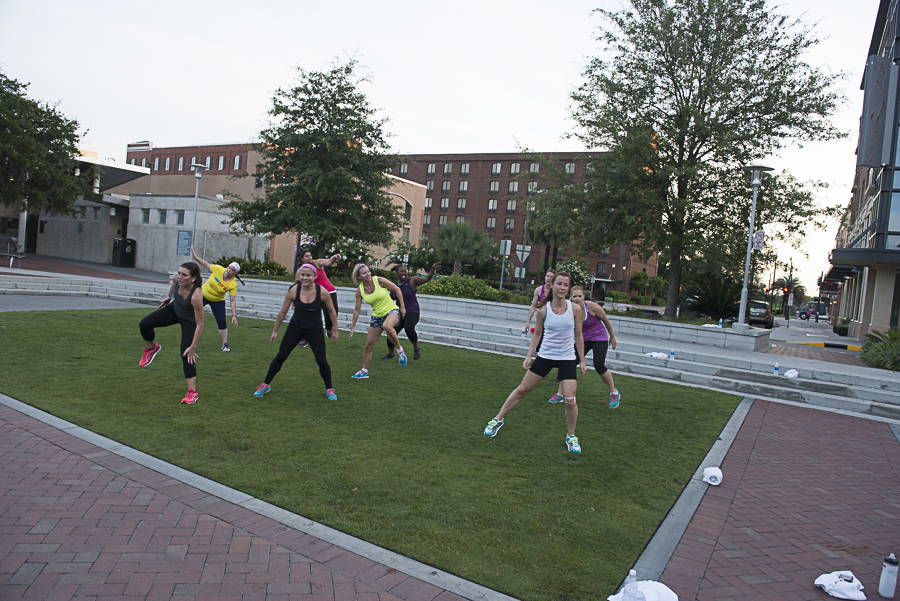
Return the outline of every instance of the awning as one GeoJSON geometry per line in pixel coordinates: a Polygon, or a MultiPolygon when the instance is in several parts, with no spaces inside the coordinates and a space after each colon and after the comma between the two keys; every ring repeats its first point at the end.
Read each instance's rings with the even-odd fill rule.
{"type": "Polygon", "coordinates": [[[95,157],[85,156],[81,156],[76,159],[82,172],[85,173],[92,167],[99,167],[100,173],[100,185],[99,192],[102,192],[146,175],[150,175],[150,170],[149,168],[117,162],[111,159],[100,159],[95,157]]]}

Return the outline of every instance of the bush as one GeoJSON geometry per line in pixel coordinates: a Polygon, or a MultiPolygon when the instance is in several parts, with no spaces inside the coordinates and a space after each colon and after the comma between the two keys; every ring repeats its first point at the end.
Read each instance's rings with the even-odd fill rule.
{"type": "Polygon", "coordinates": [[[664,307],[666,304],[666,299],[664,298],[656,297],[651,299],[652,301],[652,306],[664,307]]]}
{"type": "Polygon", "coordinates": [[[226,257],[222,256],[215,263],[226,268],[232,262],[238,263],[241,267],[239,275],[254,275],[277,276],[283,276],[288,275],[288,271],[279,263],[272,261],[263,261],[238,257],[226,257]]]}
{"type": "Polygon", "coordinates": [[[591,279],[592,275],[587,261],[583,260],[566,261],[558,262],[556,268],[557,273],[562,272],[569,273],[571,277],[570,287],[579,286],[589,291],[591,287],[591,279]]]}
{"type": "Polygon", "coordinates": [[[634,296],[631,300],[632,303],[640,305],[651,305],[651,297],[645,296],[634,296]]]}
{"type": "Polygon", "coordinates": [[[475,299],[479,300],[496,301],[500,299],[500,293],[482,280],[473,279],[457,275],[451,275],[424,284],[418,287],[418,293],[421,294],[475,299]]]}
{"type": "Polygon", "coordinates": [[[506,289],[504,284],[504,289],[498,292],[498,297],[500,301],[516,304],[521,304],[528,305],[531,301],[531,297],[513,292],[506,289]]]}
{"type": "Polygon", "coordinates": [[[875,330],[866,336],[867,341],[862,350],[861,359],[874,367],[894,371],[900,371],[900,330],[892,329],[885,333],[875,330]]]}
{"type": "Polygon", "coordinates": [[[606,291],[606,297],[611,298],[613,302],[628,302],[628,298],[626,293],[622,292],[612,291],[606,291]]]}

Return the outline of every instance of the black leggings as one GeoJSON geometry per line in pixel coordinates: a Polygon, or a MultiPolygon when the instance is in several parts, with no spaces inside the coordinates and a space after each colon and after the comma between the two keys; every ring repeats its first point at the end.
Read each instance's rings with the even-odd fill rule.
{"type": "Polygon", "coordinates": [[[203,297],[203,305],[209,305],[214,316],[219,330],[223,330],[227,329],[225,300],[215,301],[210,301],[203,297]]]}
{"type": "MultiPolygon", "coordinates": [[[[332,324],[329,312],[323,308],[325,328],[327,331],[331,331],[337,324],[332,324]]],[[[337,290],[329,292],[336,316],[338,312],[338,307],[337,290]]]]}
{"type": "Polygon", "coordinates": [[[325,338],[321,327],[301,328],[289,322],[287,330],[283,337],[278,353],[271,363],[264,382],[269,385],[281,368],[283,364],[297,346],[301,339],[307,340],[315,358],[321,376],[327,389],[332,389],[331,369],[326,358],[326,347],[325,338]]]}
{"type": "MultiPolygon", "coordinates": [[[[395,331],[399,334],[400,331],[405,331],[406,334],[413,347],[418,347],[418,337],[415,328],[419,320],[420,314],[418,313],[406,313],[404,317],[400,319],[398,323],[394,327],[395,331]]],[[[388,342],[387,342],[389,353],[394,353],[394,347],[388,338],[388,342]]]]}
{"type": "Polygon", "coordinates": [[[155,338],[154,328],[166,327],[177,324],[181,325],[182,336],[181,341],[181,356],[185,378],[195,378],[197,374],[195,365],[188,362],[184,354],[193,341],[197,325],[195,321],[179,319],[175,313],[173,301],[166,306],[153,312],[142,319],[139,326],[143,339],[148,342],[153,342],[155,338]]]}
{"type": "Polygon", "coordinates": [[[584,341],[584,346],[585,356],[589,352],[593,351],[593,366],[598,375],[603,375],[609,370],[605,365],[605,361],[608,350],[608,341],[584,341]]]}

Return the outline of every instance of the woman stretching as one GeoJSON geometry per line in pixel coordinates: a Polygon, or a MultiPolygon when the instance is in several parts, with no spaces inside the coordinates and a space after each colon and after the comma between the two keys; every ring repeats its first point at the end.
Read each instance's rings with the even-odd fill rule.
{"type": "Polygon", "coordinates": [[[368,367],[375,345],[383,330],[387,335],[388,339],[397,349],[400,366],[406,366],[407,358],[401,346],[394,327],[405,314],[406,310],[402,292],[395,284],[383,278],[372,275],[369,267],[364,264],[359,264],[354,267],[351,277],[354,283],[359,285],[355,297],[355,304],[349,336],[352,339],[363,300],[372,307],[372,316],[367,334],[362,367],[352,378],[357,379],[369,379],[368,367]],[[388,293],[395,292],[400,308],[388,293]]]}
{"type": "MultiPolygon", "coordinates": [[[[329,400],[336,401],[337,397],[332,385],[331,370],[326,358],[326,346],[322,328],[322,311],[336,321],[335,310],[329,294],[319,285],[315,283],[317,270],[312,264],[304,264],[298,269],[297,276],[299,282],[292,285],[286,293],[282,306],[277,316],[270,339],[270,345],[277,339],[278,331],[290,306],[294,305],[294,312],[280,346],[278,353],[271,363],[267,375],[254,394],[257,397],[262,397],[271,390],[270,384],[302,337],[307,340],[311,348],[326,388],[326,396],[329,400]]],[[[339,336],[338,330],[334,329],[332,342],[337,343],[339,336]]]]}
{"type": "MultiPolygon", "coordinates": [[[[429,281],[433,278],[436,268],[442,264],[438,262],[432,265],[427,277],[407,278],[407,266],[400,264],[391,269],[398,274],[397,285],[401,291],[406,309],[406,315],[400,319],[395,328],[397,335],[403,329],[414,348],[413,360],[418,360],[421,353],[415,328],[419,320],[420,312],[416,291],[419,286],[429,281]]],[[[388,338],[388,354],[384,355],[381,359],[392,359],[394,355],[394,344],[388,338]]],[[[392,292],[391,297],[397,301],[397,295],[392,292]]]]}
{"type": "MultiPolygon", "coordinates": [[[[326,259],[313,259],[311,251],[307,249],[302,251],[300,258],[302,263],[310,264],[317,268],[317,273],[315,283],[323,287],[329,295],[336,315],[338,311],[338,303],[337,292],[334,285],[329,280],[324,270],[324,267],[329,267],[333,265],[342,258],[340,254],[336,254],[326,259]]],[[[337,327],[337,322],[332,320],[328,312],[325,312],[324,318],[326,333],[328,337],[332,337],[332,330],[337,327]]],[[[305,340],[301,342],[301,346],[305,346],[305,340]]]]}
{"type": "Polygon", "coordinates": [[[181,403],[192,404],[198,400],[198,393],[196,389],[196,350],[203,328],[203,304],[200,289],[202,280],[199,266],[191,261],[182,264],[172,278],[174,291],[161,302],[158,309],[141,320],[139,328],[145,343],[145,350],[139,364],[140,368],[150,365],[162,346],[155,342],[155,328],[181,324],[181,351],[184,375],[188,386],[188,391],[181,403]]]}
{"type": "Polygon", "coordinates": [[[537,322],[523,366],[527,371],[519,386],[511,392],[495,418],[491,419],[484,431],[485,436],[493,437],[504,424],[504,417],[555,367],[557,371],[564,397],[567,431],[565,442],[569,451],[580,454],[581,448],[575,433],[578,412],[576,403],[577,369],[579,362],[582,376],[586,371],[582,334],[583,310],[581,306],[566,300],[571,278],[567,273],[557,273],[552,282],[550,297],[541,303],[537,312],[537,322]],[[541,345],[533,365],[531,360],[539,341],[541,345]]]}
{"type": "Polygon", "coordinates": [[[227,341],[227,327],[225,303],[226,292],[230,295],[230,301],[233,325],[237,326],[236,311],[236,295],[237,284],[235,280],[240,270],[239,263],[231,262],[227,268],[214,264],[208,263],[199,257],[191,246],[191,254],[198,263],[211,272],[209,277],[202,287],[203,305],[209,305],[216,320],[219,333],[222,343],[222,352],[229,352],[230,348],[227,341]]]}
{"type": "MultiPolygon", "coordinates": [[[[610,320],[601,306],[591,301],[585,301],[583,288],[577,286],[572,288],[570,297],[573,304],[582,306],[585,313],[582,329],[585,353],[593,351],[593,365],[596,371],[610,390],[609,408],[613,409],[618,408],[621,396],[615,387],[611,373],[605,365],[605,360],[609,346],[615,351],[616,345],[616,340],[610,320]]],[[[562,386],[559,391],[550,398],[550,403],[558,403],[563,402],[562,386]]]]}
{"type": "Polygon", "coordinates": [[[539,288],[535,288],[533,295],[533,300],[528,315],[525,329],[523,329],[523,336],[530,328],[531,319],[535,312],[539,304],[549,298],[550,291],[553,281],[553,279],[556,274],[555,270],[548,270],[545,275],[545,282],[539,288]]]}

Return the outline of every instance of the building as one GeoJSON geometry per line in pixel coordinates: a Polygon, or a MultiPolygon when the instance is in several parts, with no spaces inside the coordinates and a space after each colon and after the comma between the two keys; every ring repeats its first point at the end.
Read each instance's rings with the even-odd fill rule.
{"type": "MultiPolygon", "coordinates": [[[[426,192],[422,222],[423,238],[428,239],[440,226],[453,221],[465,221],[486,232],[495,240],[510,239],[514,246],[526,244],[527,233],[528,197],[547,187],[549,182],[541,173],[541,166],[525,153],[485,153],[481,154],[409,154],[404,162],[393,170],[399,176],[425,186],[426,192]]],[[[627,245],[619,245],[599,255],[592,252],[586,257],[596,281],[593,296],[599,296],[602,289],[630,293],[629,282],[634,271],[646,271],[651,278],[657,275],[658,262],[655,256],[644,262],[632,254],[627,245]]],[[[589,153],[555,153],[555,158],[572,177],[574,185],[583,185],[583,175],[589,153]]],[[[510,256],[515,267],[523,266],[530,272],[541,271],[548,250],[533,246],[530,256],[522,263],[514,254],[510,256]]],[[[559,252],[558,260],[576,258],[565,252],[559,252]]]]}
{"type": "Polygon", "coordinates": [[[839,283],[839,291],[832,315],[836,319],[849,321],[849,335],[863,341],[870,331],[897,328],[900,309],[900,182],[900,137],[898,131],[900,112],[897,106],[899,86],[900,38],[894,37],[900,23],[900,8],[897,0],[881,0],[870,44],[862,86],[864,105],[857,151],[857,163],[851,197],[829,258],[831,267],[822,281],[839,283]]]}

